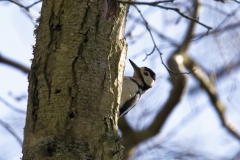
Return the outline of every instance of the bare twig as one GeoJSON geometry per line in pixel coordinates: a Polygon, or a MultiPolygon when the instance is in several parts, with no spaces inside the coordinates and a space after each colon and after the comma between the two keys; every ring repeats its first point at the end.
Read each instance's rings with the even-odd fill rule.
{"type": "Polygon", "coordinates": [[[201,3],[202,7],[208,8],[209,10],[214,11],[226,16],[227,14],[228,16],[228,13],[220,9],[219,9],[215,6],[210,5],[206,3],[202,3],[204,2],[201,3]]]}
{"type": "Polygon", "coordinates": [[[13,0],[0,0],[0,2],[3,1],[7,1],[12,3],[18,6],[27,10],[28,10],[25,6],[18,2],[13,0]]]}
{"type": "Polygon", "coordinates": [[[18,6],[23,9],[24,13],[28,16],[26,17],[30,17],[29,18],[33,24],[34,25],[36,25],[35,21],[33,17],[30,13],[29,9],[35,5],[43,1],[41,0],[39,0],[35,2],[28,6],[24,6],[23,4],[18,1],[14,0],[0,0],[0,2],[7,1],[12,3],[18,6]]]}
{"type": "MultiPolygon", "coordinates": [[[[218,35],[220,35],[227,32],[228,31],[234,29],[239,28],[240,24],[240,22],[236,22],[236,23],[228,25],[222,28],[217,28],[213,30],[209,33],[209,35],[213,34],[218,33],[218,35]]],[[[193,36],[197,38],[195,39],[199,39],[204,37],[205,35],[205,33],[201,32],[203,33],[200,33],[193,36]]]]}
{"type": "Polygon", "coordinates": [[[26,113],[26,111],[19,109],[18,108],[13,106],[6,101],[2,98],[0,96],[0,101],[8,107],[13,110],[17,112],[25,115],[26,113]]]}
{"type": "Polygon", "coordinates": [[[25,6],[19,2],[14,0],[0,0],[0,2],[3,1],[7,1],[12,3],[20,7],[21,8],[22,8],[29,12],[29,9],[35,5],[43,1],[41,0],[37,1],[32,4],[28,6],[25,6]]]}
{"type": "Polygon", "coordinates": [[[28,74],[30,71],[30,69],[29,68],[22,65],[18,63],[8,59],[2,56],[1,57],[1,52],[0,55],[0,63],[3,63],[16,68],[22,71],[23,71],[23,72],[28,74]]]}
{"type": "Polygon", "coordinates": [[[42,0],[38,0],[40,1],[37,1],[30,5],[26,7],[28,9],[41,2],[42,2],[42,0]]]}
{"type": "MultiPolygon", "coordinates": [[[[172,45],[176,47],[180,46],[179,45],[179,43],[178,43],[173,39],[169,37],[168,37],[165,35],[161,33],[155,28],[149,24],[148,23],[149,28],[151,28],[152,33],[154,33],[158,36],[162,38],[164,40],[168,42],[172,45]]],[[[128,16],[128,18],[129,18],[133,20],[134,22],[133,26],[128,28],[131,28],[129,29],[130,31],[127,32],[126,35],[130,35],[131,30],[133,30],[134,27],[137,26],[136,23],[141,23],[139,24],[145,25],[145,22],[144,21],[140,21],[137,17],[137,19],[134,19],[134,15],[133,17],[130,13],[128,16]]]]}
{"type": "Polygon", "coordinates": [[[11,126],[0,119],[0,125],[1,125],[8,131],[9,131],[18,142],[20,145],[21,147],[22,145],[22,141],[20,137],[18,137],[18,136],[11,127],[11,126]]]}
{"type": "Polygon", "coordinates": [[[152,33],[152,31],[150,29],[147,21],[142,14],[140,9],[135,5],[133,5],[139,13],[143,20],[145,24],[146,28],[148,31],[151,37],[152,41],[154,45],[154,46],[151,52],[150,53],[146,53],[146,56],[144,60],[149,56],[154,53],[155,49],[157,50],[160,56],[161,62],[167,70],[171,76],[171,74],[189,74],[192,72],[176,72],[169,69],[163,61],[162,54],[162,53],[157,46],[153,36],[152,33]]]}
{"type": "Polygon", "coordinates": [[[149,56],[155,51],[156,48],[159,53],[161,58],[162,64],[166,67],[164,68],[168,69],[166,65],[164,63],[162,59],[162,55],[161,57],[162,54],[158,47],[157,46],[152,34],[152,33],[149,27],[148,23],[142,14],[139,8],[135,5],[133,5],[139,13],[143,20],[147,30],[148,30],[149,33],[151,37],[152,41],[154,45],[153,49],[150,53],[146,54],[146,58],[144,60],[149,56]]]}
{"type": "Polygon", "coordinates": [[[190,20],[195,22],[205,27],[206,29],[207,27],[207,31],[206,35],[208,35],[209,31],[213,28],[209,26],[204,24],[204,23],[201,22],[196,19],[186,15],[177,8],[168,7],[157,5],[159,6],[155,6],[157,7],[168,10],[172,10],[176,12],[183,17],[190,20]]]}
{"type": "MultiPolygon", "coordinates": [[[[138,2],[126,1],[122,1],[116,0],[116,2],[125,4],[136,5],[147,5],[160,8],[162,9],[171,10],[176,12],[183,17],[190,20],[195,22],[201,25],[206,28],[207,28],[207,32],[206,35],[208,35],[209,31],[213,28],[203,23],[196,19],[186,15],[182,12],[181,12],[179,8],[168,7],[160,5],[157,5],[160,3],[152,2],[138,2]]],[[[167,1],[170,2],[172,1],[167,1]]]]}
{"type": "Polygon", "coordinates": [[[239,11],[240,7],[240,6],[238,7],[230,13],[231,14],[226,15],[225,19],[219,24],[217,28],[218,28],[225,23],[230,20],[230,18],[228,18],[233,16],[239,11]]]}

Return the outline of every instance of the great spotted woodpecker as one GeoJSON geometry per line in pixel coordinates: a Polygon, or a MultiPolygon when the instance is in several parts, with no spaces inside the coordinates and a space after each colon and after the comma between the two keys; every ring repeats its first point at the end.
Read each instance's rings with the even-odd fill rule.
{"type": "Polygon", "coordinates": [[[132,77],[126,76],[124,77],[123,81],[122,90],[121,101],[119,109],[120,115],[119,113],[119,118],[122,116],[127,114],[136,104],[140,98],[142,94],[143,94],[153,86],[156,79],[156,74],[150,69],[146,67],[141,67],[139,68],[134,62],[129,59],[130,62],[134,70],[134,73],[132,77]]]}

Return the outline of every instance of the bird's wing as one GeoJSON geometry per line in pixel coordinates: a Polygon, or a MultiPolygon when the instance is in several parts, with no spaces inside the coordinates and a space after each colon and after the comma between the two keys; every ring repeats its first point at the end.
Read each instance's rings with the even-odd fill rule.
{"type": "Polygon", "coordinates": [[[121,115],[126,115],[136,104],[138,101],[140,97],[140,93],[136,93],[134,97],[127,101],[120,109],[120,113],[119,117],[123,116],[121,115]]]}
{"type": "Polygon", "coordinates": [[[136,104],[140,97],[139,88],[137,84],[130,79],[130,77],[124,77],[123,84],[124,86],[123,87],[121,99],[120,109],[120,118],[123,115],[127,114],[127,112],[133,108],[136,104]]]}

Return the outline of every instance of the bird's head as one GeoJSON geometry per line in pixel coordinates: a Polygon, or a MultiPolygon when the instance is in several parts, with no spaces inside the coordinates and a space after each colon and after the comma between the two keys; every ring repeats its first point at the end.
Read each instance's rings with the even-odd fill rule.
{"type": "Polygon", "coordinates": [[[134,69],[134,76],[132,77],[139,78],[140,78],[144,85],[148,85],[146,86],[150,88],[153,86],[156,79],[156,75],[150,68],[146,67],[138,67],[133,61],[129,59],[129,60],[131,64],[134,69]]]}

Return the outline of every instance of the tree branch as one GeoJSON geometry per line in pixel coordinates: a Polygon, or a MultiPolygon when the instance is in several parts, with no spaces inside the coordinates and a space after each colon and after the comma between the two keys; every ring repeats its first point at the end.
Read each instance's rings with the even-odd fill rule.
{"type": "Polygon", "coordinates": [[[29,9],[35,5],[43,1],[41,0],[37,1],[32,4],[28,6],[25,6],[19,2],[14,0],[0,0],[0,2],[3,1],[7,1],[12,3],[20,7],[21,8],[22,8],[29,12],[29,9]]]}
{"type": "MultiPolygon", "coordinates": [[[[169,98],[166,103],[165,103],[163,108],[158,114],[151,125],[146,129],[140,132],[136,132],[131,129],[130,128],[127,124],[125,120],[118,120],[121,122],[120,129],[124,128],[123,124],[128,126],[122,131],[123,133],[123,137],[125,149],[125,152],[131,152],[132,150],[135,146],[151,137],[155,136],[163,126],[172,111],[179,102],[184,92],[185,87],[186,79],[184,74],[178,74],[177,77],[172,77],[171,81],[173,88],[172,86],[171,92],[169,98]]],[[[168,66],[173,70],[180,73],[182,72],[181,65],[180,67],[175,57],[180,53],[185,53],[189,45],[188,45],[194,31],[195,23],[196,22],[192,21],[191,22],[189,26],[188,31],[183,41],[179,47],[179,48],[174,51],[170,57],[168,61],[168,66]]],[[[197,17],[198,7],[199,9],[198,4],[199,5],[197,0],[194,1],[194,6],[193,10],[194,12],[193,17],[197,17]]],[[[130,157],[124,157],[124,159],[128,159],[130,157]]]]}
{"type": "Polygon", "coordinates": [[[0,119],[0,125],[1,125],[8,131],[9,131],[18,142],[22,148],[22,141],[20,137],[18,137],[18,136],[11,127],[11,126],[0,119]]]}
{"type": "MultiPolygon", "coordinates": [[[[239,60],[235,62],[232,62],[228,65],[230,66],[224,66],[216,71],[216,72],[213,73],[209,72],[201,66],[199,65],[198,65],[201,69],[202,71],[206,73],[212,82],[213,84],[215,81],[215,79],[218,79],[226,75],[228,75],[235,70],[239,69],[240,65],[240,60],[239,60]],[[211,76],[212,77],[214,77],[213,81],[212,79],[211,76]]],[[[197,86],[194,87],[189,89],[189,93],[192,94],[193,94],[199,90],[199,87],[197,86]]]]}
{"type": "Polygon", "coordinates": [[[146,56],[144,60],[149,56],[153,54],[155,50],[157,50],[160,56],[161,62],[167,70],[171,76],[172,73],[173,74],[188,74],[192,72],[179,72],[173,71],[167,67],[163,60],[162,55],[162,53],[157,46],[153,36],[152,33],[152,31],[150,29],[147,21],[142,14],[140,9],[135,5],[133,5],[139,13],[143,20],[145,24],[146,28],[148,31],[152,40],[154,46],[153,47],[152,51],[150,53],[146,54],[146,56]]]}
{"type": "Polygon", "coordinates": [[[126,117],[121,117],[118,121],[118,125],[121,131],[122,131],[123,145],[125,148],[124,152],[123,153],[123,159],[125,160],[132,156],[133,154],[133,145],[130,144],[135,144],[136,142],[135,143],[136,137],[135,139],[136,133],[131,127],[130,127],[125,118],[126,117]]]}
{"type": "MultiPolygon", "coordinates": [[[[209,35],[218,33],[218,35],[220,35],[227,32],[228,31],[234,29],[239,28],[240,24],[240,22],[236,22],[236,23],[228,25],[224,27],[219,29],[220,28],[217,28],[215,29],[210,32],[209,31],[209,35]]],[[[196,34],[192,37],[198,40],[206,36],[206,34],[202,32],[202,33],[196,34]]]]}
{"type": "Polygon", "coordinates": [[[1,1],[7,1],[12,3],[20,7],[21,8],[23,8],[27,10],[28,11],[29,11],[25,6],[18,2],[13,0],[0,0],[1,1]]]}
{"type": "Polygon", "coordinates": [[[28,6],[24,6],[23,4],[18,1],[14,0],[0,0],[0,2],[7,1],[12,3],[18,6],[23,9],[24,13],[27,15],[34,25],[36,25],[35,20],[30,13],[29,9],[35,5],[43,1],[41,0],[39,0],[35,2],[28,6]]]}
{"type": "Polygon", "coordinates": [[[41,2],[42,2],[42,0],[38,0],[40,1],[37,1],[30,5],[26,7],[28,9],[41,2]]]}
{"type": "MultiPolygon", "coordinates": [[[[199,21],[195,18],[193,18],[184,14],[184,13],[179,10],[179,8],[168,7],[160,5],[158,5],[161,1],[154,2],[140,2],[124,1],[116,0],[116,2],[125,4],[136,5],[147,5],[160,8],[162,9],[171,10],[176,12],[183,17],[190,20],[195,22],[201,25],[206,28],[207,28],[207,32],[206,35],[208,35],[209,31],[213,28],[199,21]]],[[[172,1],[162,1],[163,2],[174,2],[172,1]]]]}
{"type": "Polygon", "coordinates": [[[22,65],[18,63],[8,59],[2,56],[1,55],[0,53],[0,63],[3,63],[18,69],[22,71],[27,74],[31,71],[30,70],[29,68],[22,65]]]}
{"type": "MultiPolygon", "coordinates": [[[[155,135],[159,132],[163,126],[164,123],[174,108],[178,103],[180,100],[185,88],[186,79],[184,75],[183,74],[179,74],[178,76],[174,75],[171,80],[172,85],[173,87],[171,91],[170,96],[166,103],[164,105],[163,109],[159,112],[157,116],[153,122],[147,129],[143,131],[138,133],[140,142],[141,142],[155,135]]],[[[196,22],[192,21],[191,22],[188,29],[184,39],[180,46],[173,52],[168,61],[168,66],[173,70],[180,73],[183,72],[176,59],[177,54],[185,53],[186,52],[189,45],[189,43],[194,32],[195,23],[196,22]]],[[[195,0],[194,3],[193,13],[193,17],[197,17],[198,8],[199,4],[197,0],[195,0]]]]}
{"type": "Polygon", "coordinates": [[[13,106],[6,101],[2,98],[0,96],[0,101],[8,107],[13,110],[17,112],[25,115],[26,113],[26,111],[19,109],[18,108],[13,106]]]}
{"type": "Polygon", "coordinates": [[[184,56],[184,61],[189,65],[186,65],[187,69],[190,70],[194,68],[198,68],[197,71],[198,72],[193,72],[193,76],[199,81],[201,85],[200,85],[207,93],[210,99],[212,104],[218,115],[221,121],[223,126],[235,137],[239,140],[240,140],[240,134],[237,133],[226,121],[224,117],[224,112],[226,107],[224,105],[220,100],[217,95],[217,93],[214,85],[210,79],[208,77],[194,61],[186,54],[184,56]]]}
{"type": "Polygon", "coordinates": [[[240,3],[240,2],[236,0],[232,0],[235,1],[233,2],[240,3]]]}
{"type": "Polygon", "coordinates": [[[149,56],[155,51],[156,48],[158,52],[159,52],[161,60],[162,63],[167,70],[170,70],[168,68],[163,61],[162,57],[162,53],[161,52],[157,46],[152,34],[152,33],[149,27],[148,23],[142,14],[139,8],[135,5],[133,5],[139,13],[142,19],[143,20],[147,30],[148,30],[149,33],[151,38],[154,45],[153,49],[150,53],[146,54],[146,58],[144,60],[149,56]]]}

